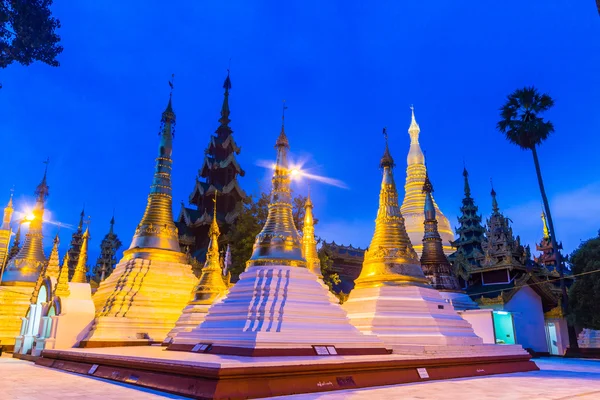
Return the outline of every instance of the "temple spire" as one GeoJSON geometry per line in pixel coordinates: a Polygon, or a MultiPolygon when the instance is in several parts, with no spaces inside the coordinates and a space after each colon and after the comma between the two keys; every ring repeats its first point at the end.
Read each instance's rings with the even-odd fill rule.
{"type": "Polygon", "coordinates": [[[412,282],[418,284],[427,284],[427,280],[423,274],[416,254],[412,246],[404,225],[404,221],[398,203],[398,195],[393,175],[393,163],[382,162],[383,174],[379,199],[379,207],[375,224],[375,231],[369,248],[365,253],[362,271],[356,282],[356,287],[363,287],[378,286],[385,282],[412,282]]]}
{"type": "Polygon", "coordinates": [[[43,178],[36,188],[34,193],[36,197],[36,203],[33,209],[31,218],[27,218],[21,223],[29,223],[29,230],[25,237],[25,241],[23,246],[19,251],[7,264],[3,278],[2,285],[8,285],[35,286],[37,281],[38,276],[42,271],[47,262],[43,248],[43,236],[42,231],[44,208],[44,204],[49,194],[49,188],[47,184],[47,173],[48,161],[47,159],[43,178]]]}
{"type": "Polygon", "coordinates": [[[83,225],[85,213],[85,207],[83,207],[81,212],[80,214],[80,218],[78,226],[78,231],[80,231],[81,232],[83,228],[83,225]]]}
{"type": "Polygon", "coordinates": [[[74,283],[87,283],[86,275],[87,271],[87,259],[89,232],[89,227],[87,227],[83,235],[83,239],[79,255],[77,262],[71,282],[74,283]]]}
{"type": "Polygon", "coordinates": [[[408,131],[410,138],[410,149],[407,158],[407,165],[424,164],[425,158],[419,144],[419,140],[420,128],[416,120],[413,106],[411,106],[411,123],[409,127],[408,131]]]}
{"type": "Polygon", "coordinates": [[[60,244],[59,234],[57,233],[54,239],[53,245],[47,266],[44,273],[45,277],[58,278],[60,270],[60,263],[58,250],[59,242],[60,244]]]}
{"type": "Polygon", "coordinates": [[[542,211],[541,216],[541,217],[543,224],[543,238],[545,239],[549,239],[550,236],[546,218],[544,211],[542,211]]]}
{"type": "Polygon", "coordinates": [[[171,255],[185,263],[185,254],[181,253],[178,239],[178,233],[173,220],[172,211],[172,192],[171,181],[172,159],[172,145],[174,136],[175,114],[172,108],[172,96],[170,96],[167,107],[162,114],[161,122],[159,150],[156,162],[153,182],[148,197],[146,209],[140,223],[138,225],[130,247],[124,254],[124,258],[148,258],[150,254],[163,251],[180,253],[180,255],[171,255]]]}
{"type": "Polygon", "coordinates": [[[66,253],[62,266],[61,266],[54,291],[55,296],[68,296],[70,293],[70,289],[68,284],[69,262],[69,255],[70,254],[66,253]]]}
{"type": "MultiPolygon", "coordinates": [[[[282,129],[275,146],[277,153],[276,163],[272,180],[272,187],[267,219],[262,230],[256,237],[251,257],[246,266],[265,265],[306,266],[306,262],[302,254],[302,245],[300,236],[295,226],[293,219],[290,183],[290,172],[287,158],[287,154],[290,146],[284,131],[284,119],[282,116],[282,129]]],[[[284,102],[283,111],[287,108],[284,102]]]]}
{"type": "Polygon", "coordinates": [[[464,184],[464,193],[466,198],[470,198],[470,194],[471,194],[469,182],[468,177],[469,175],[467,170],[465,166],[463,170],[464,184]]]}
{"type": "Polygon", "coordinates": [[[194,291],[194,299],[191,304],[210,304],[218,297],[226,292],[228,288],[222,270],[219,251],[218,240],[220,233],[219,227],[217,221],[216,208],[217,210],[217,193],[215,190],[215,195],[213,199],[214,205],[213,217],[209,231],[209,244],[206,256],[206,260],[198,283],[194,291]]]}
{"type": "Polygon", "coordinates": [[[492,209],[494,214],[500,213],[499,212],[499,208],[496,196],[497,195],[493,187],[493,182],[492,184],[491,194],[492,200],[492,209]]]}
{"type": "Polygon", "coordinates": [[[317,251],[317,243],[314,236],[314,229],[313,204],[310,197],[310,193],[309,191],[305,205],[305,211],[302,242],[303,244],[303,255],[307,263],[307,268],[313,272],[318,276],[322,277],[320,263],[317,251]]]}
{"type": "Polygon", "coordinates": [[[383,127],[383,133],[385,140],[385,150],[380,162],[380,168],[391,167],[389,168],[394,168],[395,164],[389,150],[388,141],[387,127],[383,127]]]}
{"type": "Polygon", "coordinates": [[[225,80],[223,85],[224,91],[224,97],[220,115],[222,116],[219,120],[221,127],[228,127],[229,122],[231,122],[229,118],[230,112],[228,100],[229,95],[229,91],[231,88],[230,74],[230,70],[227,68],[227,76],[225,80]]]}
{"type": "Polygon", "coordinates": [[[4,209],[3,220],[2,225],[0,229],[6,230],[10,230],[10,225],[14,211],[13,202],[14,189],[11,189],[11,192],[9,201],[7,205],[4,209]]]}
{"type": "Polygon", "coordinates": [[[8,259],[9,261],[13,258],[18,254],[20,250],[21,232],[21,227],[22,223],[19,223],[15,235],[12,246],[11,247],[8,254],[8,259]]]}
{"type": "Polygon", "coordinates": [[[438,231],[438,224],[432,196],[433,191],[433,186],[427,174],[422,189],[426,196],[424,208],[424,224],[423,251],[421,257],[421,265],[424,273],[434,288],[438,290],[461,290],[457,278],[452,275],[450,263],[444,253],[441,238],[438,231]]]}

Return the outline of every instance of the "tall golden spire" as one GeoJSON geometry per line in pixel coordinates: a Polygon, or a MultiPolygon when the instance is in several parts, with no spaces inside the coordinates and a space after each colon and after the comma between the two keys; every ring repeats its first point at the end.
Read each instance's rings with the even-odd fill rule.
{"type": "Polygon", "coordinates": [[[60,263],[58,250],[59,242],[60,242],[58,232],[54,238],[53,247],[49,259],[48,264],[44,272],[44,277],[57,278],[59,274],[60,270],[60,263]]]}
{"type": "Polygon", "coordinates": [[[550,236],[546,218],[545,214],[542,210],[541,217],[543,224],[543,238],[545,239],[549,239],[550,236]]]}
{"type": "Polygon", "coordinates": [[[88,256],[87,253],[88,249],[89,231],[89,226],[87,226],[82,238],[82,243],[78,259],[74,271],[71,281],[73,283],[87,283],[86,275],[87,271],[87,267],[86,265],[88,256]]]}
{"type": "Polygon", "coordinates": [[[313,207],[313,204],[310,198],[310,193],[308,193],[307,199],[305,205],[305,211],[302,242],[303,246],[303,255],[307,263],[307,268],[313,272],[318,276],[322,276],[321,271],[320,262],[317,251],[317,243],[314,236],[314,220],[312,211],[313,207]]]}
{"type": "MultiPolygon", "coordinates": [[[[422,243],[424,224],[424,219],[423,210],[425,203],[425,194],[422,190],[425,180],[426,172],[425,157],[419,143],[420,129],[415,117],[414,107],[411,106],[411,122],[408,131],[410,138],[410,149],[407,158],[406,178],[405,187],[405,195],[401,207],[401,212],[405,220],[405,227],[415,251],[420,254],[422,250],[422,243]]],[[[444,250],[447,255],[454,251],[449,242],[454,240],[454,234],[449,222],[433,199],[433,201],[439,224],[439,232],[443,240],[444,250]]]]}
{"type": "Polygon", "coordinates": [[[384,134],[386,138],[386,149],[380,163],[383,173],[377,217],[375,221],[375,231],[369,248],[365,253],[362,271],[355,283],[357,288],[362,287],[389,285],[395,285],[407,283],[427,284],[427,280],[422,271],[416,254],[412,246],[404,225],[404,221],[398,205],[398,196],[393,174],[393,161],[387,145],[387,133],[384,127],[384,134]]]}
{"type": "Polygon", "coordinates": [[[9,201],[7,205],[4,209],[3,221],[2,225],[0,229],[5,230],[9,230],[10,228],[10,224],[14,210],[13,203],[13,197],[14,191],[15,190],[11,189],[11,193],[9,201]]]}
{"type": "MultiPolygon", "coordinates": [[[[281,265],[306,267],[306,262],[302,254],[302,245],[301,240],[293,220],[290,183],[290,173],[287,155],[290,146],[284,128],[284,112],[283,114],[281,131],[276,143],[277,156],[274,173],[272,179],[272,188],[270,202],[268,206],[268,217],[262,230],[257,236],[254,244],[253,253],[246,266],[261,265],[281,265]]],[[[284,101],[283,111],[287,108],[284,101]]]]}
{"type": "Polygon", "coordinates": [[[217,192],[215,192],[213,211],[213,216],[209,230],[209,243],[206,256],[206,261],[201,273],[200,279],[194,291],[194,298],[191,304],[211,304],[218,297],[226,292],[228,288],[223,277],[220,259],[218,240],[220,233],[217,221],[217,216],[216,212],[217,204],[216,200],[217,192]]]}
{"type": "Polygon", "coordinates": [[[69,270],[68,266],[69,262],[69,256],[68,251],[63,260],[63,265],[61,266],[54,291],[55,296],[69,296],[70,292],[68,277],[69,270]]]}
{"type": "Polygon", "coordinates": [[[148,198],[146,209],[141,221],[138,225],[130,247],[124,254],[124,259],[139,258],[151,258],[185,263],[186,256],[181,252],[178,239],[178,231],[173,221],[172,210],[172,189],[171,184],[172,156],[172,144],[174,135],[175,115],[172,106],[172,95],[170,95],[168,105],[162,115],[161,122],[159,152],[156,162],[154,177],[148,198]]]}
{"type": "Polygon", "coordinates": [[[25,243],[16,256],[10,260],[6,267],[2,283],[4,285],[35,286],[38,277],[47,261],[43,249],[43,238],[42,229],[44,209],[44,204],[49,194],[49,188],[47,184],[47,168],[49,161],[47,159],[44,175],[42,180],[35,190],[36,202],[32,212],[32,218],[24,220],[30,224],[28,233],[26,234],[25,243]]]}

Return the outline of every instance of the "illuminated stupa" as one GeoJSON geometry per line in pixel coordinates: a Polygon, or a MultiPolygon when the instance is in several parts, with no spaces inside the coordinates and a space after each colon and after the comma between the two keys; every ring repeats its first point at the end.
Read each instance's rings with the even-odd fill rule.
{"type": "Polygon", "coordinates": [[[423,346],[481,345],[482,341],[473,331],[470,324],[461,318],[449,303],[445,302],[438,291],[431,287],[421,268],[419,260],[411,244],[404,226],[404,220],[398,205],[398,196],[393,176],[394,162],[387,145],[387,134],[384,128],[386,147],[380,165],[383,170],[383,177],[379,199],[379,207],[375,224],[375,231],[370,245],[365,254],[363,268],[344,306],[352,323],[365,334],[376,335],[397,353],[425,351],[423,346]]]}
{"type": "Polygon", "coordinates": [[[33,209],[31,219],[27,219],[23,222],[29,222],[29,228],[23,246],[15,257],[9,260],[4,269],[0,284],[0,340],[6,349],[11,349],[15,342],[15,337],[20,334],[21,318],[26,315],[30,302],[31,295],[34,290],[39,276],[47,262],[43,249],[43,237],[42,232],[44,205],[49,193],[49,188],[46,181],[47,167],[43,178],[35,191],[36,203],[33,209]]]}
{"type": "Polygon", "coordinates": [[[96,315],[92,328],[82,346],[87,347],[104,346],[112,344],[129,345],[162,342],[174,325],[189,300],[192,290],[197,281],[187,260],[186,255],[180,251],[177,229],[174,224],[172,214],[171,174],[172,162],[172,145],[175,121],[175,116],[170,98],[168,105],[162,115],[160,135],[159,153],[156,162],[154,177],[147,203],[146,209],[141,221],[138,225],[131,244],[110,276],[102,282],[94,296],[96,315]]]}
{"type": "Polygon", "coordinates": [[[220,300],[227,292],[229,285],[230,273],[224,276],[219,252],[218,239],[220,235],[220,231],[217,221],[216,192],[215,195],[215,205],[213,208],[213,216],[209,231],[209,241],[205,264],[201,271],[199,280],[192,294],[192,298],[184,309],[175,326],[169,333],[164,343],[169,344],[180,332],[189,332],[203,322],[206,315],[211,305],[216,301],[220,300]]]}
{"type": "Polygon", "coordinates": [[[362,334],[350,324],[346,314],[318,276],[307,268],[307,264],[302,252],[302,240],[293,222],[290,182],[290,172],[287,158],[289,143],[283,127],[276,142],[277,157],[272,180],[272,188],[267,219],[262,230],[256,237],[253,253],[238,281],[223,299],[210,308],[203,323],[190,332],[182,332],[176,336],[168,350],[193,351],[209,351],[214,354],[225,354],[245,356],[314,356],[323,351],[327,354],[385,354],[386,350],[377,338],[362,334]]]}
{"type": "MultiPolygon", "coordinates": [[[[419,140],[420,128],[416,121],[414,113],[414,108],[411,107],[412,111],[412,118],[410,126],[408,130],[411,142],[407,160],[406,178],[405,187],[405,196],[400,210],[405,221],[406,232],[407,232],[414,249],[420,257],[423,247],[422,241],[424,233],[424,216],[423,211],[425,203],[425,194],[422,189],[425,181],[426,173],[425,158],[419,144],[419,140]]],[[[454,240],[454,235],[448,220],[440,210],[434,199],[433,202],[438,222],[438,229],[443,242],[444,254],[449,255],[454,252],[450,242],[454,240]]]]}
{"type": "Polygon", "coordinates": [[[304,218],[302,242],[304,259],[305,257],[307,264],[307,268],[313,272],[318,276],[322,278],[320,262],[319,257],[318,259],[317,244],[314,234],[314,219],[312,210],[313,208],[313,204],[310,198],[310,194],[309,192],[305,204],[305,214],[304,218]]]}

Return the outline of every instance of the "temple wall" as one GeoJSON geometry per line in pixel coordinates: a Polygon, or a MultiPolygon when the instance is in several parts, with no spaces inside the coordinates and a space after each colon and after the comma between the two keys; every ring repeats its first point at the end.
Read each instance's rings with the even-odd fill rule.
{"type": "Polygon", "coordinates": [[[517,342],[525,348],[529,348],[537,352],[548,352],[548,348],[546,340],[545,325],[544,316],[541,299],[530,287],[522,287],[505,306],[504,310],[508,311],[513,313],[513,317],[517,342]]]}
{"type": "Polygon", "coordinates": [[[495,344],[495,338],[493,318],[493,311],[489,309],[487,310],[473,310],[459,311],[458,314],[465,320],[470,323],[476,335],[482,338],[484,344],[495,344]]]}

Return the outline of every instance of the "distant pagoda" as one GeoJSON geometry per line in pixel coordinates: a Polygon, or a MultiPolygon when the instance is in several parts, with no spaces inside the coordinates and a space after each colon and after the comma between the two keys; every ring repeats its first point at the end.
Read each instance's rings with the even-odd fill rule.
{"type": "MultiPolygon", "coordinates": [[[[410,146],[407,158],[407,162],[405,188],[405,194],[400,211],[405,221],[406,231],[417,254],[420,256],[423,247],[424,223],[424,217],[423,210],[425,202],[425,194],[422,190],[426,174],[425,156],[419,145],[420,128],[415,118],[414,107],[411,107],[412,112],[410,125],[408,131],[410,138],[410,146]]],[[[449,221],[444,215],[433,198],[433,202],[438,220],[438,230],[441,237],[445,254],[450,254],[453,250],[450,244],[454,237],[449,221]]]]}
{"type": "Polygon", "coordinates": [[[423,249],[420,260],[423,271],[433,288],[442,291],[459,291],[460,287],[457,278],[453,275],[451,265],[443,251],[442,240],[439,234],[435,208],[432,196],[433,190],[433,186],[430,181],[427,174],[423,188],[423,192],[427,194],[424,207],[424,226],[423,249]]]}
{"type": "Polygon", "coordinates": [[[461,285],[464,288],[464,281],[467,281],[472,268],[480,267],[479,261],[483,256],[482,243],[484,239],[485,228],[481,225],[482,217],[478,213],[478,209],[471,195],[470,187],[468,177],[468,172],[465,167],[463,171],[464,183],[464,196],[460,210],[462,215],[458,218],[459,227],[455,229],[459,237],[450,243],[457,250],[447,258],[453,263],[453,271],[456,276],[463,281],[461,285]]]}
{"type": "Polygon", "coordinates": [[[0,228],[0,272],[4,267],[9,257],[9,245],[10,239],[12,232],[10,225],[12,220],[12,216],[14,211],[13,204],[13,194],[11,191],[11,195],[7,205],[4,209],[3,219],[0,228]]]}
{"type": "Polygon", "coordinates": [[[21,233],[21,227],[22,221],[19,221],[19,222],[15,236],[12,244],[8,253],[7,261],[9,261],[15,257],[19,252],[20,251],[21,233]]]}
{"type": "Polygon", "coordinates": [[[491,192],[492,200],[492,214],[487,221],[486,237],[482,243],[482,247],[483,253],[479,260],[481,270],[489,271],[506,269],[510,276],[520,270],[526,271],[527,254],[526,249],[521,245],[519,235],[515,238],[509,223],[510,220],[500,213],[496,197],[496,193],[493,188],[491,192]]]}
{"type": "MultiPolygon", "coordinates": [[[[205,261],[209,240],[209,231],[213,217],[214,197],[217,191],[217,219],[224,235],[238,215],[246,195],[239,185],[237,176],[244,176],[244,172],[236,160],[236,155],[240,153],[240,149],[233,139],[233,132],[229,125],[230,121],[229,117],[230,113],[228,100],[231,84],[229,72],[223,84],[224,91],[224,98],[221,110],[220,124],[214,135],[211,135],[202,166],[199,171],[194,188],[189,197],[189,203],[194,208],[188,208],[183,205],[176,221],[180,234],[179,239],[182,250],[201,262],[205,261]]],[[[198,276],[200,271],[194,271],[198,276]]]]}
{"type": "MultiPolygon", "coordinates": [[[[549,230],[547,224],[546,217],[544,212],[542,212],[541,216],[543,224],[543,235],[542,239],[538,245],[536,242],[536,250],[542,253],[538,257],[534,257],[535,263],[546,268],[548,272],[557,272],[555,263],[556,259],[556,253],[554,250],[550,236],[549,230]]],[[[562,243],[558,243],[558,247],[560,251],[562,248],[562,243]]]]}
{"type": "Polygon", "coordinates": [[[114,232],[114,225],[115,221],[113,216],[110,221],[110,229],[108,234],[106,234],[100,245],[100,255],[95,266],[92,271],[93,273],[93,280],[99,283],[109,276],[112,272],[117,262],[116,253],[122,245],[122,243],[114,232]]]}
{"type": "Polygon", "coordinates": [[[69,279],[71,279],[73,275],[78,260],[82,245],[84,232],[83,231],[83,227],[85,211],[86,210],[82,209],[78,226],[76,231],[72,235],[72,237],[69,250],[68,249],[69,257],[69,265],[68,263],[69,271],[69,279]]]}

